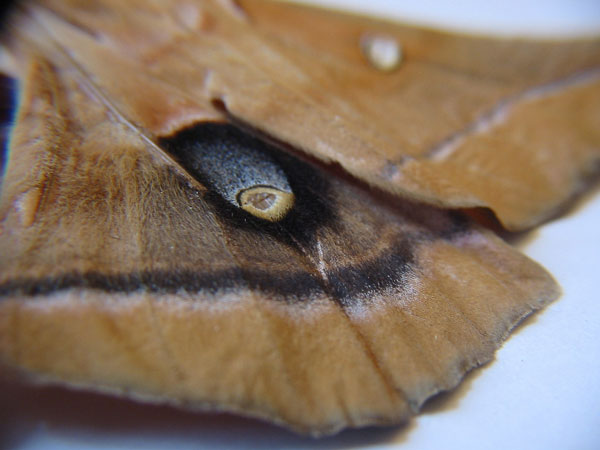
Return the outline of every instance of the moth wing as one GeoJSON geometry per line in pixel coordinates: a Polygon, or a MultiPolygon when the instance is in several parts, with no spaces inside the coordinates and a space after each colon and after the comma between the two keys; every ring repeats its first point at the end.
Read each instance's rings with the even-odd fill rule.
{"type": "MultiPolygon", "coordinates": [[[[231,113],[324,159],[337,162],[351,173],[385,190],[446,207],[490,207],[507,228],[516,229],[531,227],[547,219],[581,188],[583,180],[595,171],[600,155],[600,42],[597,38],[563,43],[484,38],[395,25],[275,2],[242,1],[241,5],[258,32],[274,47],[289,63],[288,67],[271,66],[275,83],[301,96],[306,102],[297,109],[265,104],[261,111],[278,110],[276,118],[245,109],[231,85],[225,103],[231,113]],[[382,72],[373,67],[361,42],[372,36],[393,39],[402,50],[403,60],[395,71],[382,72]],[[307,123],[303,134],[291,124],[306,104],[322,113],[318,119],[307,123]]],[[[262,95],[265,103],[278,101],[276,96],[262,95]]]]}
{"type": "Polygon", "coordinates": [[[595,169],[600,151],[600,40],[592,39],[561,43],[472,37],[392,24],[276,2],[253,1],[156,4],[130,2],[116,18],[114,5],[108,0],[88,9],[50,0],[43,2],[52,35],[110,93],[134,122],[158,135],[165,136],[194,121],[229,116],[323,160],[336,163],[355,176],[389,192],[444,207],[489,207],[509,229],[525,229],[546,220],[580,189],[582,180],[595,169]],[[381,39],[395,43],[403,54],[396,70],[378,70],[364,40],[381,39]]]}
{"type": "Polygon", "coordinates": [[[131,126],[91,85],[84,72],[66,61],[50,61],[28,45],[23,48],[22,90],[0,202],[0,357],[4,364],[21,369],[44,380],[201,409],[232,411],[268,419],[316,436],[348,426],[397,423],[407,419],[430,395],[456,385],[467,370],[489,360],[510,329],[523,317],[556,297],[558,288],[545,270],[458,215],[377,195],[344,179],[285,155],[279,157],[297,196],[297,222],[267,226],[224,207],[199,183],[194,184],[141,130],[131,126]]]}

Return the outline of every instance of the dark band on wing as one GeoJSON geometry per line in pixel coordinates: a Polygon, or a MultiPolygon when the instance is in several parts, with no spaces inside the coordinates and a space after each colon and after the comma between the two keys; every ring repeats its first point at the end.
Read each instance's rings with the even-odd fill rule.
{"type": "MultiPolygon", "coordinates": [[[[90,289],[113,293],[149,292],[166,294],[179,292],[216,294],[229,291],[233,292],[247,288],[279,301],[307,301],[319,294],[325,292],[324,281],[316,271],[312,273],[304,271],[276,273],[270,271],[234,268],[224,270],[199,272],[186,269],[177,269],[166,271],[146,271],[117,274],[107,274],[96,272],[77,273],[73,272],[54,277],[32,278],[19,278],[0,284],[0,297],[17,296],[44,296],[71,289],[90,289]]],[[[398,286],[415,265],[413,249],[406,240],[391,246],[389,251],[373,259],[355,265],[338,268],[327,272],[327,290],[342,306],[350,306],[356,303],[360,294],[380,292],[387,288],[398,286]]]]}
{"type": "MultiPolygon", "coordinates": [[[[363,256],[335,267],[336,257],[320,271],[314,265],[308,271],[292,264],[289,271],[282,268],[270,270],[243,264],[219,270],[207,268],[193,269],[183,261],[169,270],[153,270],[113,273],[67,271],[61,275],[36,278],[18,277],[0,284],[0,297],[25,296],[45,296],[71,289],[87,289],[113,293],[151,292],[164,294],[181,292],[214,294],[249,290],[281,302],[306,302],[312,299],[325,296],[333,299],[344,307],[358,304],[389,288],[401,289],[407,275],[417,266],[416,253],[419,243],[439,239],[446,239],[467,229],[468,222],[461,213],[443,213],[444,220],[435,220],[442,213],[432,214],[433,208],[406,204],[398,209],[399,217],[407,213],[407,219],[419,225],[419,232],[404,232],[399,228],[387,245],[376,244],[377,236],[373,236],[373,242],[357,244],[351,234],[341,224],[336,209],[339,186],[330,182],[325,172],[282,152],[274,152],[266,145],[264,151],[269,153],[285,174],[296,196],[296,202],[285,218],[276,223],[261,220],[232,205],[211,189],[198,197],[183,179],[177,181],[190,202],[207,202],[223,229],[230,231],[229,240],[236,241],[237,232],[246,234],[243,242],[252,242],[252,236],[256,235],[256,242],[264,242],[264,238],[292,248],[304,260],[308,249],[314,249],[320,235],[326,229],[332,234],[348,240],[348,245],[357,245],[352,253],[363,256]]],[[[199,143],[206,137],[202,133],[235,133],[240,143],[247,139],[228,125],[200,125],[188,134],[177,136],[168,144],[173,152],[181,139],[197,139],[199,143]]],[[[178,204],[156,193],[154,209],[163,212],[163,216],[155,217],[157,230],[161,228],[162,219],[168,226],[179,211],[169,209],[178,204]]],[[[308,258],[306,267],[314,263],[314,259],[308,258]]],[[[197,232],[203,232],[200,225],[197,232]]]]}

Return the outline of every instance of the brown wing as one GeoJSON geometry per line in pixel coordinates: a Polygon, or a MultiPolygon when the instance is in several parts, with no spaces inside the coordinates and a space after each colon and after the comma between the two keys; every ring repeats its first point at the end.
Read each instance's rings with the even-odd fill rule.
{"type": "Polygon", "coordinates": [[[580,188],[582,178],[594,171],[600,154],[600,41],[595,39],[567,42],[539,42],[471,37],[391,24],[275,2],[254,1],[183,3],[179,4],[103,1],[93,7],[52,0],[43,3],[61,18],[44,15],[57,42],[115,98],[136,124],[163,136],[203,117],[216,117],[226,113],[323,160],[340,164],[348,172],[384,190],[444,207],[490,207],[508,229],[523,229],[539,223],[555,213],[580,188]],[[387,37],[402,46],[404,59],[396,70],[382,72],[370,64],[360,46],[366,36],[387,37]],[[218,101],[221,111],[210,106],[218,101]]]}
{"type": "MultiPolygon", "coordinates": [[[[581,187],[581,178],[595,171],[600,155],[600,42],[598,38],[564,43],[480,38],[385,24],[272,2],[264,4],[248,1],[242,3],[252,23],[295,62],[295,67],[328,93],[317,98],[307,95],[319,108],[340,115],[334,119],[351,136],[352,144],[325,131],[326,124],[311,132],[327,145],[305,144],[306,150],[338,162],[350,172],[384,189],[447,207],[489,206],[507,227],[515,229],[532,226],[551,216],[560,205],[581,187]],[[393,73],[377,73],[360,51],[360,40],[369,34],[392,37],[404,48],[404,62],[393,73]],[[322,147],[334,149],[330,155],[322,147]]],[[[298,88],[298,84],[283,80],[282,84],[298,88]]],[[[255,118],[248,111],[239,111],[251,120],[255,118]]]]}
{"type": "MultiPolygon", "coordinates": [[[[131,100],[114,97],[130,74],[126,60],[106,60],[111,82],[76,61],[78,44],[88,36],[79,34],[65,54],[26,28],[19,28],[25,36],[15,48],[23,86],[0,203],[0,359],[44,379],[135,397],[205,409],[234,411],[271,420],[313,435],[333,432],[343,427],[402,422],[435,392],[455,386],[467,370],[489,360],[510,329],[524,316],[557,297],[557,286],[544,270],[459,214],[391,198],[366,189],[337,174],[277,151],[273,156],[286,173],[297,199],[294,208],[282,222],[266,223],[232,207],[191,177],[158,145],[149,123],[187,98],[199,117],[212,118],[213,111],[181,86],[164,91],[155,77],[131,92],[131,100]],[[160,98],[167,102],[149,110],[128,107],[160,98]]],[[[195,127],[232,127],[225,123],[207,125],[201,121],[195,127]]],[[[55,33],[54,23],[39,19],[55,33]]]]}

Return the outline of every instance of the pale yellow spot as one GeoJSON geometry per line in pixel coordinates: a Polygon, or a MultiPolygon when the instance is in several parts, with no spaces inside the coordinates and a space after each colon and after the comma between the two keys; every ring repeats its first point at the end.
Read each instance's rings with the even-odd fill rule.
{"type": "Polygon", "coordinates": [[[361,48],[366,58],[373,67],[381,71],[388,72],[396,70],[402,61],[402,47],[395,38],[385,35],[372,35],[366,34],[361,39],[361,48]]]}
{"type": "Polygon", "coordinates": [[[15,205],[16,210],[18,211],[21,223],[24,227],[28,227],[32,225],[35,220],[35,218],[41,199],[42,190],[36,187],[25,192],[16,200],[15,205]]]}
{"type": "Polygon", "coordinates": [[[292,193],[279,190],[275,188],[263,186],[255,186],[241,192],[238,197],[240,207],[249,213],[255,216],[272,222],[276,222],[284,218],[294,204],[295,198],[292,193]]]}

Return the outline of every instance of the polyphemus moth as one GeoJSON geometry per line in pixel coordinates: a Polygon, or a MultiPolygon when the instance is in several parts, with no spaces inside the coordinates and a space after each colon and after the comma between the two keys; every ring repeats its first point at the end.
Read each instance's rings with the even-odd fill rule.
{"type": "Polygon", "coordinates": [[[558,297],[559,288],[546,271],[476,222],[474,208],[488,208],[506,228],[523,231],[555,215],[593,172],[600,155],[600,39],[540,42],[468,37],[267,1],[45,1],[21,3],[12,13],[3,41],[2,71],[19,81],[19,96],[0,199],[0,357],[6,367],[17,368],[36,379],[203,410],[235,412],[265,419],[314,436],[335,433],[342,428],[403,423],[432,395],[456,386],[467,371],[490,360],[511,329],[522,319],[558,297]]]}

